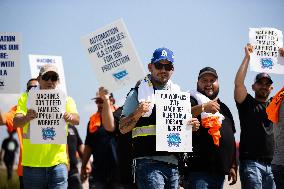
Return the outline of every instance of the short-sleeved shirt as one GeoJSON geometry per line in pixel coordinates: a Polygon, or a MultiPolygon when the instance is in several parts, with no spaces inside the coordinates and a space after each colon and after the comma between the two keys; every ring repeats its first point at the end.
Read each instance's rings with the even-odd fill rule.
{"type": "Polygon", "coordinates": [[[280,165],[284,166],[284,102],[283,100],[279,110],[279,122],[274,124],[273,129],[274,134],[275,148],[272,164],[280,165]]]}
{"type": "Polygon", "coordinates": [[[121,107],[115,111],[113,115],[114,115],[115,125],[115,131],[113,132],[117,133],[117,147],[118,163],[119,169],[118,171],[119,175],[120,183],[125,184],[130,184],[133,182],[132,173],[132,161],[133,157],[132,152],[132,146],[131,142],[132,138],[131,132],[125,134],[121,134],[119,130],[119,123],[123,107],[121,107]]]}
{"type": "Polygon", "coordinates": [[[78,173],[77,162],[78,164],[76,153],[77,155],[77,151],[79,151],[79,148],[82,144],[82,140],[75,126],[71,125],[68,125],[68,134],[67,138],[68,150],[70,165],[69,175],[71,175],[75,173],[78,173]]]}
{"type": "MultiPolygon", "coordinates": [[[[222,102],[218,98],[218,102],[220,105],[220,113],[226,118],[222,122],[221,128],[219,129],[221,136],[219,142],[219,146],[215,146],[212,136],[208,132],[209,129],[202,126],[202,124],[199,130],[192,133],[193,151],[192,153],[189,153],[189,159],[188,166],[190,171],[203,171],[215,174],[228,174],[232,165],[235,161],[235,153],[236,151],[234,134],[236,130],[235,131],[235,126],[234,122],[233,117],[228,107],[222,102]]],[[[195,106],[199,103],[191,96],[191,105],[195,106]]],[[[201,117],[199,114],[198,118],[201,123],[201,117]]]]}
{"type": "Polygon", "coordinates": [[[2,148],[4,151],[4,162],[7,163],[13,164],[14,163],[15,155],[17,151],[18,147],[18,143],[17,140],[12,137],[9,137],[5,139],[4,140],[2,144],[2,148]]]}
{"type": "Polygon", "coordinates": [[[103,125],[100,125],[98,129],[94,131],[90,131],[90,121],[88,124],[86,139],[84,144],[88,146],[92,149],[93,160],[92,175],[95,181],[106,182],[113,182],[118,180],[118,169],[117,148],[116,133],[105,130],[103,125]]]}
{"type": "Polygon", "coordinates": [[[240,141],[240,160],[245,159],[253,160],[260,159],[269,162],[272,160],[274,150],[273,127],[272,122],[268,118],[266,112],[266,108],[269,104],[270,100],[266,102],[259,102],[248,93],[245,99],[242,103],[236,103],[239,114],[240,124],[241,128],[240,141]]]}
{"type": "MultiPolygon", "coordinates": [[[[23,166],[38,167],[51,167],[57,165],[61,163],[67,164],[68,163],[66,151],[66,144],[31,144],[29,138],[23,138],[23,143],[22,164],[23,166]]],[[[21,96],[18,101],[18,104],[16,114],[21,114],[26,115],[28,109],[27,105],[28,97],[28,93],[24,92],[21,96]]],[[[74,101],[71,97],[67,97],[66,100],[66,112],[71,113],[78,113],[76,107],[76,105],[74,101]]],[[[29,133],[29,123],[27,123],[23,128],[23,133],[25,136],[29,136],[28,131],[29,133]]],[[[66,133],[67,135],[67,131],[66,129],[66,133]]],[[[66,128],[67,130],[67,125],[66,128]]]]}

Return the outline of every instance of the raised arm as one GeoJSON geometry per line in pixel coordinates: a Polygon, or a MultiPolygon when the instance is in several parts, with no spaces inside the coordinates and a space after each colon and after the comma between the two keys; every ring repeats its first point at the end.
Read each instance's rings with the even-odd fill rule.
{"type": "Polygon", "coordinates": [[[245,86],[244,82],[246,75],[250,58],[250,53],[254,52],[253,51],[253,46],[249,44],[248,43],[245,47],[245,56],[242,62],[242,63],[239,68],[235,78],[235,82],[234,96],[235,100],[239,103],[242,103],[245,99],[247,95],[247,90],[245,86]]]}
{"type": "Polygon", "coordinates": [[[6,123],[5,117],[2,113],[0,109],[0,126],[7,124],[6,123]]]}
{"type": "Polygon", "coordinates": [[[101,114],[102,120],[102,124],[107,131],[112,132],[115,130],[115,122],[112,109],[113,104],[112,103],[109,93],[104,87],[100,87],[99,89],[99,93],[100,97],[103,101],[103,106],[101,114]]]}

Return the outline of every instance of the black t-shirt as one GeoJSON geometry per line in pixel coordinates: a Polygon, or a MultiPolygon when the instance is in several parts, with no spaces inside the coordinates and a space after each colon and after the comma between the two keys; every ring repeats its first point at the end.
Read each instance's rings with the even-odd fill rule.
{"type": "Polygon", "coordinates": [[[118,181],[123,184],[128,184],[132,183],[132,158],[131,147],[132,149],[131,140],[131,132],[125,134],[121,134],[119,130],[119,122],[122,111],[122,107],[119,107],[113,114],[115,122],[115,132],[107,132],[101,124],[99,129],[93,133],[90,133],[88,128],[85,144],[91,147],[93,151],[93,175],[95,180],[102,181],[118,181]]]}
{"type": "Polygon", "coordinates": [[[119,178],[121,183],[124,184],[129,184],[133,182],[132,175],[132,158],[133,160],[132,153],[132,144],[131,142],[132,138],[132,134],[133,133],[129,132],[125,134],[121,134],[119,130],[119,122],[122,111],[122,107],[115,112],[114,111],[114,116],[116,128],[117,138],[117,150],[119,165],[119,178]]]}
{"type": "Polygon", "coordinates": [[[75,173],[78,173],[77,163],[78,163],[76,156],[76,152],[79,150],[79,146],[82,145],[82,140],[78,133],[78,132],[75,126],[71,125],[69,125],[68,128],[67,145],[68,143],[68,151],[70,162],[70,166],[69,175],[71,175],[75,173]]]}
{"type": "Polygon", "coordinates": [[[268,120],[266,112],[266,108],[270,102],[270,100],[267,102],[260,102],[256,100],[249,93],[245,98],[244,102],[240,104],[236,102],[237,107],[239,114],[240,124],[241,128],[240,143],[240,159],[262,159],[267,161],[271,161],[273,156],[274,147],[273,130],[273,126],[272,121],[268,120]]]}
{"type": "MultiPolygon", "coordinates": [[[[235,160],[235,149],[236,151],[234,134],[235,132],[235,126],[233,118],[231,113],[229,109],[225,104],[218,100],[218,102],[220,105],[220,113],[226,118],[222,122],[222,126],[220,129],[221,138],[219,140],[219,146],[215,146],[212,136],[208,132],[209,129],[201,126],[198,131],[192,133],[193,147],[193,152],[189,154],[188,169],[191,171],[203,171],[215,174],[228,174],[230,169],[232,165],[235,160]]],[[[191,96],[191,105],[193,106],[197,105],[197,101],[191,96]]],[[[199,121],[201,122],[201,116],[198,116],[199,121]]]]}
{"type": "Polygon", "coordinates": [[[15,154],[18,148],[18,144],[17,140],[12,137],[9,137],[5,139],[4,140],[2,144],[2,148],[4,151],[4,162],[7,163],[13,164],[15,159],[15,154]]]}
{"type": "Polygon", "coordinates": [[[94,132],[90,132],[89,127],[89,123],[88,125],[87,134],[85,142],[85,145],[88,145],[92,150],[93,159],[92,170],[92,175],[95,181],[106,182],[118,181],[118,169],[117,148],[116,133],[114,132],[109,132],[104,129],[103,125],[102,125],[94,132]]]}

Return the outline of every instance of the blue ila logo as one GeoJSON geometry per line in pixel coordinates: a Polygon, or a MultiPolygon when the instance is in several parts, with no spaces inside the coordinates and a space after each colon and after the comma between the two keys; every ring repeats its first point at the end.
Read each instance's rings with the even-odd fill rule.
{"type": "Polygon", "coordinates": [[[114,78],[118,80],[120,80],[126,76],[128,75],[128,74],[127,70],[125,70],[115,73],[113,73],[114,78]]]}
{"type": "Polygon", "coordinates": [[[179,145],[181,142],[181,138],[179,133],[169,133],[171,134],[167,135],[167,139],[168,145],[169,147],[174,146],[179,147],[179,145]]]}
{"type": "Polygon", "coordinates": [[[273,65],[274,65],[272,59],[270,58],[261,58],[260,62],[261,60],[261,67],[263,68],[267,68],[272,69],[273,65]]]}
{"type": "Polygon", "coordinates": [[[48,140],[49,139],[54,140],[55,134],[56,136],[55,129],[52,127],[45,127],[47,128],[42,128],[42,136],[44,140],[48,140]]]}

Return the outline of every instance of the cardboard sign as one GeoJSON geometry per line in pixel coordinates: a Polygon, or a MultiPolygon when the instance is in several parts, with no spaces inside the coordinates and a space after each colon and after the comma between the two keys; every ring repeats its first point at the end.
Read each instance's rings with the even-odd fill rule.
{"type": "Polygon", "coordinates": [[[33,78],[37,78],[39,74],[40,69],[43,65],[48,64],[55,64],[56,68],[57,67],[59,74],[60,83],[58,84],[58,88],[67,94],[67,90],[66,85],[64,71],[62,57],[60,56],[42,55],[29,55],[29,61],[31,73],[31,77],[33,78]]]}
{"type": "Polygon", "coordinates": [[[30,90],[29,94],[29,98],[30,108],[37,112],[37,118],[30,122],[30,140],[32,144],[67,144],[67,136],[66,123],[63,117],[66,107],[66,97],[64,93],[60,90],[40,90],[36,89],[34,90],[30,90]]]}
{"type": "Polygon", "coordinates": [[[127,85],[132,84],[143,78],[145,76],[145,72],[141,64],[129,34],[125,25],[122,19],[120,19],[86,36],[81,39],[82,43],[85,48],[94,68],[96,76],[101,86],[103,86],[109,90],[112,91],[119,89],[127,85]]]}
{"type": "Polygon", "coordinates": [[[20,63],[21,41],[21,37],[19,33],[8,33],[4,32],[6,33],[0,33],[0,93],[12,93],[10,94],[20,93],[20,63]]]}
{"type": "Polygon", "coordinates": [[[186,124],[191,118],[191,111],[190,94],[185,92],[172,92],[168,90],[157,90],[155,95],[156,99],[156,151],[181,152],[192,152],[192,126],[186,124]]]}
{"type": "Polygon", "coordinates": [[[249,31],[249,41],[253,46],[254,47],[253,52],[250,57],[250,66],[251,70],[258,72],[274,73],[279,74],[284,74],[284,58],[280,56],[279,52],[279,48],[283,47],[283,36],[281,31],[273,28],[250,28],[249,31]]]}

